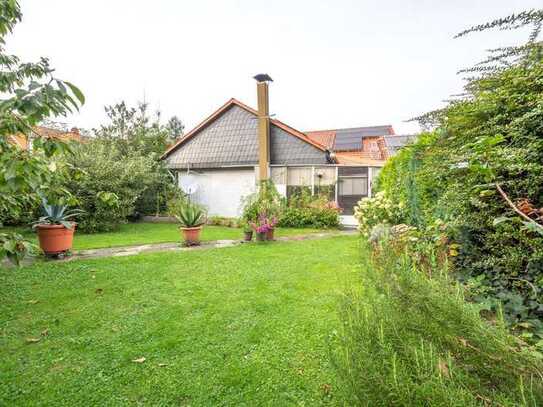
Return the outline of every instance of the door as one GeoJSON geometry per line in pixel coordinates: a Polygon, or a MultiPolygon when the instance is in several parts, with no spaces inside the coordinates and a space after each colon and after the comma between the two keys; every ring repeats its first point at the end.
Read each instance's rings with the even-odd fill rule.
{"type": "Polygon", "coordinates": [[[338,167],[338,204],[343,210],[343,215],[354,215],[354,208],[361,199],[368,196],[368,167],[338,167]]]}

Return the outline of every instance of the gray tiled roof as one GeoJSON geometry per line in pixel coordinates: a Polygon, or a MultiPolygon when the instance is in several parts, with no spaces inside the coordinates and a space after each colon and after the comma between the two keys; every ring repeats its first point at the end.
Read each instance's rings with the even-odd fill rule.
{"type": "Polygon", "coordinates": [[[280,128],[271,124],[270,146],[271,164],[327,164],[325,152],[296,137],[289,134],[280,128]]]}
{"type": "Polygon", "coordinates": [[[387,148],[390,155],[395,155],[403,146],[407,145],[416,141],[418,135],[392,135],[384,137],[387,148]]]}
{"type": "MultiPolygon", "coordinates": [[[[256,165],[258,161],[258,150],[257,119],[254,114],[234,104],[216,119],[178,147],[165,159],[169,168],[214,168],[228,166],[243,166],[256,165]]],[[[325,152],[287,133],[272,124],[270,133],[271,164],[317,164],[326,163],[325,152]]]]}

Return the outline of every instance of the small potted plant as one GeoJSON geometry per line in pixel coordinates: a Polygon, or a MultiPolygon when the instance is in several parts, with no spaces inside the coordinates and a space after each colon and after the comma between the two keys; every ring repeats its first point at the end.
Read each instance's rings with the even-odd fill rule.
{"type": "Polygon", "coordinates": [[[265,224],[261,225],[254,223],[253,224],[253,228],[256,234],[256,241],[261,242],[266,241],[266,236],[268,229],[268,225],[265,224]]]}
{"type": "Polygon", "coordinates": [[[253,229],[250,224],[250,223],[244,220],[241,225],[243,229],[244,235],[244,241],[248,242],[252,241],[253,233],[253,229]]]}
{"type": "Polygon", "coordinates": [[[180,225],[180,229],[182,232],[185,245],[189,246],[194,245],[200,245],[200,235],[202,228],[206,221],[206,214],[204,209],[200,205],[189,202],[181,202],[174,206],[174,210],[170,213],[176,218],[180,225]]]}
{"type": "Polygon", "coordinates": [[[278,218],[274,217],[272,219],[268,219],[268,218],[265,219],[265,223],[267,224],[266,236],[266,240],[272,241],[276,239],[274,239],[274,234],[275,226],[277,223],[277,219],[278,218]]]}
{"type": "Polygon", "coordinates": [[[73,238],[76,226],[75,222],[71,220],[76,216],[84,212],[78,209],[67,211],[67,205],[51,205],[44,199],[42,203],[43,216],[33,223],[33,228],[37,230],[40,248],[47,256],[64,254],[71,250],[73,243],[73,238]]]}

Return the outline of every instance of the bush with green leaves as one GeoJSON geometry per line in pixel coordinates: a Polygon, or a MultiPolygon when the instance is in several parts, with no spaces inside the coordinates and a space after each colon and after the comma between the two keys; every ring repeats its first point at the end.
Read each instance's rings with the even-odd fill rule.
{"type": "Polygon", "coordinates": [[[329,193],[323,190],[322,194],[311,195],[310,189],[306,188],[299,188],[298,191],[291,196],[285,206],[278,220],[278,225],[285,227],[294,227],[301,228],[305,227],[324,228],[334,228],[339,226],[340,220],[340,210],[335,203],[330,201],[328,197],[329,193]]]}
{"type": "MultiPolygon", "coordinates": [[[[516,51],[516,60],[468,81],[466,88],[467,97],[454,101],[443,109],[421,118],[425,120],[431,117],[436,130],[421,135],[416,143],[405,148],[387,163],[380,175],[378,187],[394,205],[403,205],[405,209],[399,222],[410,224],[422,230],[439,219],[447,225],[447,236],[458,247],[454,262],[454,271],[459,279],[474,289],[471,298],[495,313],[502,307],[506,324],[526,339],[543,346],[543,219],[539,208],[543,208],[543,98],[543,44],[533,39],[516,51]]],[[[543,21],[543,11],[534,11],[493,22],[488,27],[513,27],[533,23],[540,26],[543,21]]]]}
{"type": "Polygon", "coordinates": [[[136,201],[141,195],[155,180],[156,174],[153,170],[155,162],[152,158],[135,155],[121,156],[120,152],[111,145],[96,139],[80,145],[74,149],[74,154],[70,158],[72,165],[77,168],[77,172],[66,181],[66,187],[78,202],[78,207],[85,212],[79,219],[79,229],[87,233],[116,230],[128,217],[134,213],[136,201]]]}
{"type": "Polygon", "coordinates": [[[365,238],[369,237],[373,227],[380,224],[389,225],[394,225],[397,220],[401,219],[401,215],[402,203],[394,204],[391,200],[387,198],[383,192],[378,192],[372,197],[362,198],[354,209],[354,216],[358,223],[358,229],[365,238]]]}
{"type": "Polygon", "coordinates": [[[283,209],[284,201],[282,197],[279,194],[274,184],[270,179],[259,183],[255,192],[244,197],[241,199],[242,220],[249,222],[257,222],[261,216],[272,218],[273,217],[279,217],[283,209]]]}
{"type": "Polygon", "coordinates": [[[211,216],[207,219],[207,223],[208,225],[219,226],[231,227],[235,228],[240,226],[240,220],[236,218],[220,216],[211,216]]]}
{"type": "Polygon", "coordinates": [[[136,218],[142,215],[158,215],[166,213],[167,201],[178,196],[179,191],[175,184],[174,179],[160,158],[168,146],[172,144],[177,138],[181,137],[184,127],[181,121],[175,115],[165,125],[161,120],[161,113],[151,114],[149,110],[149,105],[145,103],[138,103],[136,107],[131,107],[123,101],[114,105],[104,107],[109,121],[94,130],[95,136],[102,143],[109,146],[119,153],[119,158],[141,156],[154,161],[154,165],[147,170],[154,176],[152,182],[148,183],[145,189],[138,194],[133,215],[136,218]]]}
{"type": "Polygon", "coordinates": [[[542,356],[508,333],[500,314],[492,321],[483,320],[480,316],[481,307],[465,301],[463,287],[450,279],[448,267],[437,261],[431,250],[427,252],[426,263],[419,262],[408,252],[398,252],[397,248],[387,246],[386,238],[377,251],[367,245],[362,245],[362,285],[344,295],[340,309],[342,327],[333,343],[333,360],[342,382],[348,405],[373,406],[474,406],[490,405],[511,406],[538,406],[543,404],[542,356]]]}

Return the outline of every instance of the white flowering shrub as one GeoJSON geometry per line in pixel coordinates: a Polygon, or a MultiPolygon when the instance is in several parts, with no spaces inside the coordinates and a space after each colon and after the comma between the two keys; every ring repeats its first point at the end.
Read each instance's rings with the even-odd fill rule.
{"type": "Polygon", "coordinates": [[[393,225],[398,217],[401,208],[398,206],[393,204],[390,200],[386,198],[383,192],[378,192],[373,198],[362,198],[354,209],[354,216],[358,223],[358,229],[364,237],[369,237],[373,227],[379,224],[393,225]]]}

